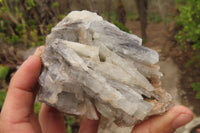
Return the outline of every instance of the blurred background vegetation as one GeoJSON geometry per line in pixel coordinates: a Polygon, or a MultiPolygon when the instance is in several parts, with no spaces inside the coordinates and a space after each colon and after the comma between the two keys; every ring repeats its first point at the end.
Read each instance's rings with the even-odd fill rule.
{"type": "MultiPolygon", "coordinates": [[[[45,36],[50,33],[52,27],[54,26],[72,10],[89,10],[97,13],[116,25],[121,29],[127,32],[137,34],[131,27],[137,22],[141,23],[140,28],[141,32],[137,35],[143,38],[143,43],[150,41],[147,36],[152,32],[146,33],[146,29],[150,23],[163,23],[163,28],[167,28],[170,35],[170,39],[173,40],[173,45],[169,48],[177,50],[175,53],[182,53],[180,54],[170,54],[178,64],[180,68],[180,70],[185,72],[182,82],[186,82],[190,85],[182,86],[188,88],[196,94],[195,98],[200,100],[200,31],[200,1],[196,0],[169,0],[167,1],[159,0],[88,0],[14,0],[0,0],[0,110],[3,104],[10,79],[19,66],[23,61],[23,54],[27,49],[36,47],[45,44],[45,36]],[[189,81],[184,76],[191,77],[189,81]]],[[[75,116],[66,116],[67,132],[76,132],[80,120],[75,119],[75,116]]],[[[38,114],[41,104],[36,102],[35,107],[35,112],[38,114]]]]}

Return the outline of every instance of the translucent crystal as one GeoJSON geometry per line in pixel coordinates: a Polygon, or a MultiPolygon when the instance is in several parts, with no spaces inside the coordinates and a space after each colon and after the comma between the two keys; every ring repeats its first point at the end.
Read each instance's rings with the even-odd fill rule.
{"type": "Polygon", "coordinates": [[[42,54],[43,69],[39,79],[40,84],[42,87],[38,95],[39,100],[66,113],[78,115],[87,115],[88,118],[93,119],[99,119],[96,113],[95,108],[105,117],[112,120],[120,126],[131,126],[138,123],[151,115],[160,114],[166,111],[171,106],[171,96],[166,92],[160,88],[160,78],[163,74],[159,72],[159,67],[155,64],[160,60],[157,52],[141,45],[142,40],[137,36],[122,31],[114,25],[104,20],[95,13],[87,11],[73,11],[54,27],[46,39],[46,46],[42,54]]]}

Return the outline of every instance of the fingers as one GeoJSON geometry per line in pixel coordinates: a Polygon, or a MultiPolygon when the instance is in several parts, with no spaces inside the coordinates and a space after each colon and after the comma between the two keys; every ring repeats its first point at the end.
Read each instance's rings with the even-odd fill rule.
{"type": "Polygon", "coordinates": [[[79,133],[97,133],[99,122],[99,120],[92,120],[88,119],[85,115],[83,119],[81,122],[80,129],[79,128],[79,133]]]}
{"type": "Polygon", "coordinates": [[[62,113],[55,109],[43,103],[41,110],[40,109],[39,119],[42,130],[42,133],[66,133],[66,131],[64,121],[64,117],[62,113]]]}
{"type": "Polygon", "coordinates": [[[35,92],[34,88],[41,70],[41,61],[40,57],[41,49],[43,48],[39,48],[35,53],[34,55],[30,57],[23,63],[19,69],[15,74],[11,81],[5,101],[1,114],[1,119],[3,119],[12,123],[15,123],[28,121],[30,116],[33,112],[33,106],[35,98],[35,92]]]}
{"type": "Polygon", "coordinates": [[[148,120],[137,126],[133,129],[132,133],[172,133],[178,128],[181,126],[182,126],[191,121],[193,117],[193,113],[187,108],[183,106],[179,105],[172,108],[167,112],[163,115],[153,117],[148,120]]]}

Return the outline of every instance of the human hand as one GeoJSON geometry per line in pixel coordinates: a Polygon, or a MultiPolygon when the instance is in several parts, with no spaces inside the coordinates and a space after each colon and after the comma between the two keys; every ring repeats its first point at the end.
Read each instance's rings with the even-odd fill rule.
{"type": "MultiPolygon", "coordinates": [[[[134,127],[131,133],[172,133],[178,128],[186,124],[191,121],[193,117],[193,113],[187,108],[183,106],[179,105],[175,106],[165,113],[166,114],[154,116],[138,125],[134,127]]],[[[80,128],[79,133],[96,133],[98,128],[98,121],[90,120],[85,117],[82,121],[80,128]]]]}
{"type": "Polygon", "coordinates": [[[133,127],[132,133],[172,133],[178,128],[186,124],[192,120],[193,119],[193,115],[192,111],[191,111],[186,107],[180,105],[176,105],[178,106],[175,106],[165,113],[166,114],[151,117],[150,119],[145,121],[138,125],[134,128],[133,127]]]}
{"type": "Polygon", "coordinates": [[[41,46],[40,48],[36,50],[35,54],[27,59],[21,66],[17,72],[15,74],[11,80],[5,101],[0,115],[0,133],[42,133],[40,132],[47,133],[64,133],[66,132],[65,128],[64,119],[63,115],[55,109],[44,104],[43,103],[42,108],[39,115],[39,121],[34,111],[34,103],[36,95],[38,90],[37,81],[40,73],[41,67],[41,61],[40,57],[41,51],[41,46]]]}
{"type": "MultiPolygon", "coordinates": [[[[0,133],[34,133],[56,133],[54,132],[62,133],[66,133],[63,114],[53,108],[43,104],[39,116],[39,120],[33,110],[35,98],[38,90],[37,84],[37,80],[39,76],[41,68],[41,63],[40,54],[42,48],[39,48],[34,55],[28,58],[22,65],[16,73],[12,79],[9,87],[7,95],[0,117],[0,133]]],[[[133,129],[132,133],[171,133],[177,128],[187,123],[192,119],[193,115],[191,111],[187,108],[182,106],[175,106],[163,115],[155,116],[144,122],[138,125],[133,129]]],[[[99,122],[100,121],[90,120],[84,117],[81,123],[79,133],[96,133],[98,128],[99,122]]]]}

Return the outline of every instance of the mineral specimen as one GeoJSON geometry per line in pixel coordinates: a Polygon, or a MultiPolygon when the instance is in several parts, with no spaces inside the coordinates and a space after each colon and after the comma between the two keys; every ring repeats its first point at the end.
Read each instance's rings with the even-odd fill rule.
{"type": "Polygon", "coordinates": [[[41,56],[43,64],[43,69],[39,79],[40,84],[42,87],[38,95],[39,100],[66,113],[78,115],[86,115],[90,119],[99,119],[96,113],[96,109],[105,117],[112,120],[119,126],[131,126],[147,118],[152,115],[164,113],[171,105],[171,96],[160,87],[160,78],[162,75],[159,71],[159,66],[155,65],[159,60],[159,57],[157,52],[141,45],[142,41],[139,37],[122,31],[114,25],[104,20],[95,13],[87,11],[73,11],[54,27],[46,39],[46,46],[41,56]]]}

